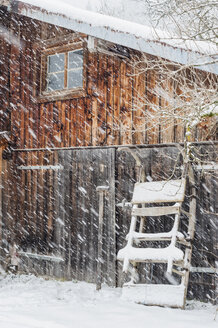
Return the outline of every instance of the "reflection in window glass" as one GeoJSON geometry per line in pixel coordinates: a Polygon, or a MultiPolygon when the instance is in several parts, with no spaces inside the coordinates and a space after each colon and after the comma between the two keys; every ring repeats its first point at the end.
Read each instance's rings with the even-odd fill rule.
{"type": "Polygon", "coordinates": [[[71,70],[69,69],[79,68],[83,66],[83,51],[81,50],[76,50],[78,51],[73,51],[69,52],[68,57],[68,69],[71,70]]]}
{"type": "Polygon", "coordinates": [[[72,51],[68,53],[68,66],[67,83],[67,87],[68,89],[82,87],[83,85],[83,50],[79,49],[81,50],[72,51]]]}
{"type": "Polygon", "coordinates": [[[83,72],[82,68],[80,68],[76,70],[72,70],[68,71],[68,89],[80,87],[84,86],[83,85],[83,72]]]}
{"type": "Polygon", "coordinates": [[[64,53],[60,54],[57,54],[49,56],[48,57],[48,73],[50,73],[64,71],[64,67],[65,55],[64,53]]]}
{"type": "Polygon", "coordinates": [[[49,91],[60,90],[64,89],[64,72],[60,72],[62,73],[54,73],[48,74],[47,79],[47,90],[49,91]]]}
{"type": "Polygon", "coordinates": [[[48,56],[47,78],[47,91],[61,90],[64,89],[64,74],[65,58],[65,54],[63,53],[59,54],[57,54],[48,56]]]}
{"type": "Polygon", "coordinates": [[[47,56],[47,71],[46,90],[49,92],[59,90],[78,88],[83,87],[83,49],[79,49],[73,51],[62,53],[47,56]]]}

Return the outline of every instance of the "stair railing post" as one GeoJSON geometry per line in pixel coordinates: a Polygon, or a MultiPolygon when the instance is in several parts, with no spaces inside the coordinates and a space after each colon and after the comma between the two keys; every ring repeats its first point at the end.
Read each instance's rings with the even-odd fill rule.
{"type": "Polygon", "coordinates": [[[189,164],[188,171],[189,182],[191,186],[191,198],[189,211],[190,217],[189,215],[188,233],[191,243],[190,241],[190,246],[186,248],[184,259],[184,265],[186,269],[185,274],[182,279],[182,284],[184,284],[185,288],[184,299],[184,303],[183,308],[185,305],[186,297],[187,293],[189,277],[191,263],[192,249],[192,245],[194,237],[196,220],[197,194],[195,178],[193,166],[189,164]]]}
{"type": "Polygon", "coordinates": [[[98,186],[96,189],[96,190],[99,194],[99,218],[98,237],[98,248],[97,267],[97,275],[96,286],[96,290],[100,290],[101,289],[102,279],[102,264],[103,260],[102,256],[103,238],[103,225],[104,205],[104,197],[105,195],[108,191],[109,187],[107,186],[98,186]]]}

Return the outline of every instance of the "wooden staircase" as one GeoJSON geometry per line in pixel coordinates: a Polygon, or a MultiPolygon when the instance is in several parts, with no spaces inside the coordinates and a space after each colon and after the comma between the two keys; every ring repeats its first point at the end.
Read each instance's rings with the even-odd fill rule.
{"type": "MultiPolygon", "coordinates": [[[[186,179],[182,179],[165,181],[136,183],[134,188],[133,197],[131,202],[132,206],[131,221],[128,235],[126,236],[127,242],[126,246],[118,252],[117,259],[123,262],[123,272],[126,276],[129,271],[131,277],[130,282],[123,284],[123,297],[129,299],[148,305],[154,305],[184,308],[186,299],[187,290],[192,248],[191,242],[194,236],[196,206],[195,189],[191,188],[192,194],[188,213],[182,210],[182,205],[185,195],[186,179]],[[138,280],[137,267],[138,263],[167,263],[167,268],[165,274],[170,284],[137,284],[138,280]],[[173,225],[171,231],[165,232],[149,233],[145,233],[144,230],[146,223],[151,217],[155,219],[155,225],[158,227],[164,217],[169,215],[173,221],[173,225]],[[186,235],[179,231],[181,212],[188,217],[188,230],[186,235]],[[154,247],[144,246],[152,241],[160,244],[154,247]],[[169,245],[162,247],[164,241],[169,245]],[[176,286],[174,281],[178,281],[178,277],[180,281],[176,286]]],[[[189,174],[193,179],[193,172],[191,168],[189,174]]]]}

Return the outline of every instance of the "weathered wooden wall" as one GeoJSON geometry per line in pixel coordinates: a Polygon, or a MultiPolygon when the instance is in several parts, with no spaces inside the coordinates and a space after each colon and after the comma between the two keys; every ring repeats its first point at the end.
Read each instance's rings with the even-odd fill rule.
{"type": "MultiPolygon", "coordinates": [[[[4,29],[0,36],[0,131],[5,130],[11,131],[13,144],[18,148],[43,148],[45,151],[14,152],[12,159],[3,160],[2,218],[1,252],[3,252],[14,239],[24,251],[55,255],[64,257],[64,263],[58,265],[48,261],[23,259],[23,268],[32,272],[75,278],[80,280],[95,281],[98,221],[98,203],[96,186],[101,184],[110,186],[110,192],[105,202],[104,249],[104,261],[103,268],[105,281],[112,285],[120,282],[120,269],[115,262],[115,254],[122,245],[129,225],[129,213],[123,213],[117,209],[115,226],[115,204],[124,198],[131,199],[131,193],[137,177],[137,170],[134,160],[126,152],[119,152],[113,148],[48,151],[44,148],[83,146],[96,146],[130,144],[150,144],[183,141],[185,131],[178,118],[166,121],[140,100],[145,97],[158,108],[165,106],[167,101],[156,94],[157,83],[160,75],[155,72],[137,74],[130,61],[98,52],[86,52],[86,63],[85,76],[86,84],[85,95],[66,100],[38,102],[39,81],[36,70],[40,56],[35,47],[36,42],[60,36],[70,32],[66,30],[13,15],[0,8],[1,25],[4,29]],[[59,171],[45,170],[17,170],[18,165],[49,165],[63,164],[64,170],[59,171]],[[150,112],[150,120],[146,118],[145,112],[150,112]]],[[[215,243],[217,203],[215,199],[216,181],[212,175],[197,176],[198,190],[198,221],[194,246],[193,265],[215,265],[214,248],[215,243]]],[[[178,153],[176,148],[144,148],[141,153],[145,163],[146,175],[156,180],[168,177],[174,166],[178,153]]],[[[214,275],[206,274],[191,274],[190,294],[201,298],[199,290],[203,291],[204,298],[214,297],[214,275]]],[[[211,139],[208,133],[209,123],[205,122],[201,127],[194,130],[194,139],[199,141],[211,139]]],[[[207,159],[211,159],[216,153],[212,146],[200,149],[207,159]]],[[[165,88],[172,93],[172,97],[179,92],[179,86],[173,86],[165,82],[165,88]]],[[[155,268],[152,272],[155,279],[160,279],[155,268]]],[[[168,226],[167,220],[164,225],[168,226]]]]}
{"type": "MultiPolygon", "coordinates": [[[[95,282],[96,278],[98,222],[98,195],[95,188],[99,185],[108,185],[110,189],[104,204],[103,273],[104,280],[110,285],[120,284],[121,272],[121,266],[117,264],[115,258],[117,251],[126,244],[125,237],[129,228],[130,220],[130,211],[123,212],[118,206],[115,213],[115,204],[120,203],[124,198],[131,199],[134,184],[137,179],[138,170],[134,160],[129,153],[112,148],[78,149],[51,151],[13,152],[13,159],[5,161],[3,192],[3,210],[2,223],[3,231],[1,245],[4,250],[8,248],[9,243],[15,240],[21,250],[36,253],[63,257],[64,262],[59,265],[49,261],[22,258],[22,263],[21,267],[24,271],[95,282]],[[63,170],[19,170],[18,165],[56,165],[63,164],[63,170]]],[[[216,189],[217,177],[214,172],[212,174],[196,175],[197,197],[197,223],[193,254],[192,265],[205,267],[210,266],[215,267],[217,224],[217,201],[216,189]]],[[[145,172],[148,180],[158,180],[171,177],[177,177],[181,174],[179,150],[175,147],[143,147],[138,150],[143,160],[145,172]]],[[[212,300],[215,296],[215,274],[192,273],[190,277],[189,297],[195,297],[206,300],[212,300]]],[[[146,266],[145,271],[141,270],[141,279],[147,273],[149,279],[153,279],[156,283],[165,280],[159,268],[146,266]]],[[[215,146],[200,146],[199,153],[209,160],[215,160],[216,154],[215,146]]],[[[151,221],[147,227],[147,231],[170,229],[171,219],[165,219],[159,227],[155,226],[155,221],[151,221]]],[[[188,220],[184,217],[182,223],[184,229],[188,220]]]]}
{"type": "MultiPolygon", "coordinates": [[[[3,190],[2,186],[3,182],[2,173],[3,168],[4,170],[3,166],[2,153],[3,147],[0,146],[0,235],[1,237],[2,236],[2,223],[1,225],[2,221],[2,188],[3,190]]],[[[1,251],[0,249],[0,253],[1,255],[1,251]]],[[[2,238],[0,237],[0,239],[2,238]]]]}
{"type": "Polygon", "coordinates": [[[10,24],[10,20],[8,19],[8,15],[0,10],[1,23],[0,30],[0,70],[1,74],[0,85],[0,131],[7,130],[11,129],[10,128],[9,124],[10,120],[9,107],[10,107],[9,102],[10,104],[10,92],[9,94],[10,86],[10,75],[9,70],[10,50],[10,46],[8,40],[8,33],[10,24]]]}
{"type": "MultiPolygon", "coordinates": [[[[115,55],[107,55],[100,52],[86,52],[86,65],[84,77],[86,86],[84,96],[79,97],[74,95],[69,100],[43,101],[38,99],[39,85],[39,78],[37,68],[40,63],[40,51],[36,51],[36,43],[45,40],[57,37],[70,32],[64,29],[30,20],[30,19],[9,14],[1,9],[0,14],[5,32],[0,38],[1,46],[1,61],[0,61],[2,76],[0,80],[0,91],[2,95],[0,101],[2,114],[1,121],[1,129],[11,129],[14,142],[17,148],[37,148],[99,145],[140,144],[150,144],[172,142],[183,142],[184,136],[184,128],[178,119],[171,118],[166,120],[160,117],[159,113],[145,104],[145,98],[158,108],[166,106],[168,102],[161,95],[157,95],[158,82],[161,78],[158,71],[150,71],[146,73],[138,74],[138,70],[133,67],[131,60],[122,59],[115,55]]],[[[207,129],[211,126],[207,121],[201,128],[194,130],[194,139],[200,141],[212,138],[207,129]]],[[[178,86],[166,81],[163,86],[172,99],[176,93],[181,91],[178,86]]]]}
{"type": "Polygon", "coordinates": [[[10,161],[4,175],[3,212],[3,245],[7,246],[14,240],[23,251],[50,255],[64,258],[64,263],[58,267],[49,261],[36,260],[32,262],[28,259],[27,264],[23,256],[23,269],[27,266],[30,271],[40,274],[46,274],[95,282],[96,267],[98,228],[98,195],[95,188],[100,185],[110,185],[110,191],[105,200],[104,233],[103,276],[109,285],[115,285],[115,207],[114,190],[115,186],[114,165],[114,149],[102,150],[97,149],[82,151],[73,150],[54,152],[33,152],[15,153],[14,158],[10,161]],[[54,170],[50,169],[42,170],[28,170],[16,169],[20,165],[28,165],[32,166],[41,165],[62,165],[63,169],[54,170]]]}
{"type": "MultiPolygon", "coordinates": [[[[192,267],[203,267],[216,268],[217,250],[217,223],[218,201],[217,191],[218,176],[216,170],[211,172],[199,172],[195,174],[197,193],[197,214],[196,231],[193,246],[192,267]]],[[[143,160],[145,171],[148,181],[175,178],[181,176],[181,159],[178,147],[155,147],[147,148],[145,147],[138,149],[140,155],[143,160]]],[[[137,167],[133,158],[129,153],[123,152],[116,152],[117,181],[116,196],[116,203],[121,202],[124,198],[128,200],[132,198],[133,187],[138,178],[137,167]]],[[[215,273],[191,273],[189,283],[188,298],[196,298],[200,300],[215,302],[216,297],[217,279],[215,273]]],[[[147,276],[146,282],[159,283],[167,283],[164,273],[167,265],[145,264],[139,266],[141,282],[145,282],[145,276],[147,276]]],[[[117,219],[117,232],[118,236],[117,243],[117,251],[126,244],[125,238],[129,228],[131,211],[127,210],[124,212],[118,208],[117,219]]],[[[168,217],[160,220],[160,224],[158,227],[156,219],[147,220],[146,232],[157,232],[170,231],[172,227],[172,220],[168,217]]],[[[197,156],[202,160],[216,162],[217,158],[217,146],[212,145],[197,147],[197,156]]],[[[188,212],[190,190],[188,185],[186,192],[185,208],[188,212]]],[[[187,218],[183,216],[181,222],[181,229],[187,232],[187,218]]],[[[118,267],[118,284],[121,277],[121,264],[118,267]]],[[[151,247],[156,245],[151,243],[151,247]]]]}

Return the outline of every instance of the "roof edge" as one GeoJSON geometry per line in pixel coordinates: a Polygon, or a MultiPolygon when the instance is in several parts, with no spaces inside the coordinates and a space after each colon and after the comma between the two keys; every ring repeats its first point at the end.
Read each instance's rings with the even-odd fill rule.
{"type": "MultiPolygon", "coordinates": [[[[22,1],[18,1],[6,1],[9,2],[8,9],[14,13],[21,15],[47,23],[63,27],[73,31],[82,33],[117,44],[127,47],[149,54],[166,59],[179,64],[185,65],[188,67],[193,66],[198,69],[209,72],[214,74],[218,74],[218,64],[217,66],[218,56],[205,54],[198,52],[171,45],[159,39],[155,40],[142,37],[123,29],[117,30],[106,24],[104,25],[92,24],[89,22],[84,21],[84,19],[73,18],[65,14],[56,12],[52,12],[44,8],[37,7],[22,1]]],[[[133,23],[122,20],[116,19],[114,20],[117,22],[121,21],[122,23],[127,22],[131,27],[133,23]]],[[[96,13],[92,13],[94,16],[102,18],[103,15],[96,13]]],[[[79,12],[87,14],[87,11],[79,10],[79,12]]],[[[141,27],[146,29],[146,26],[141,25],[141,27]]],[[[0,4],[5,1],[6,0],[1,0],[0,4]]],[[[136,27],[140,26],[138,23],[136,27]]]]}

